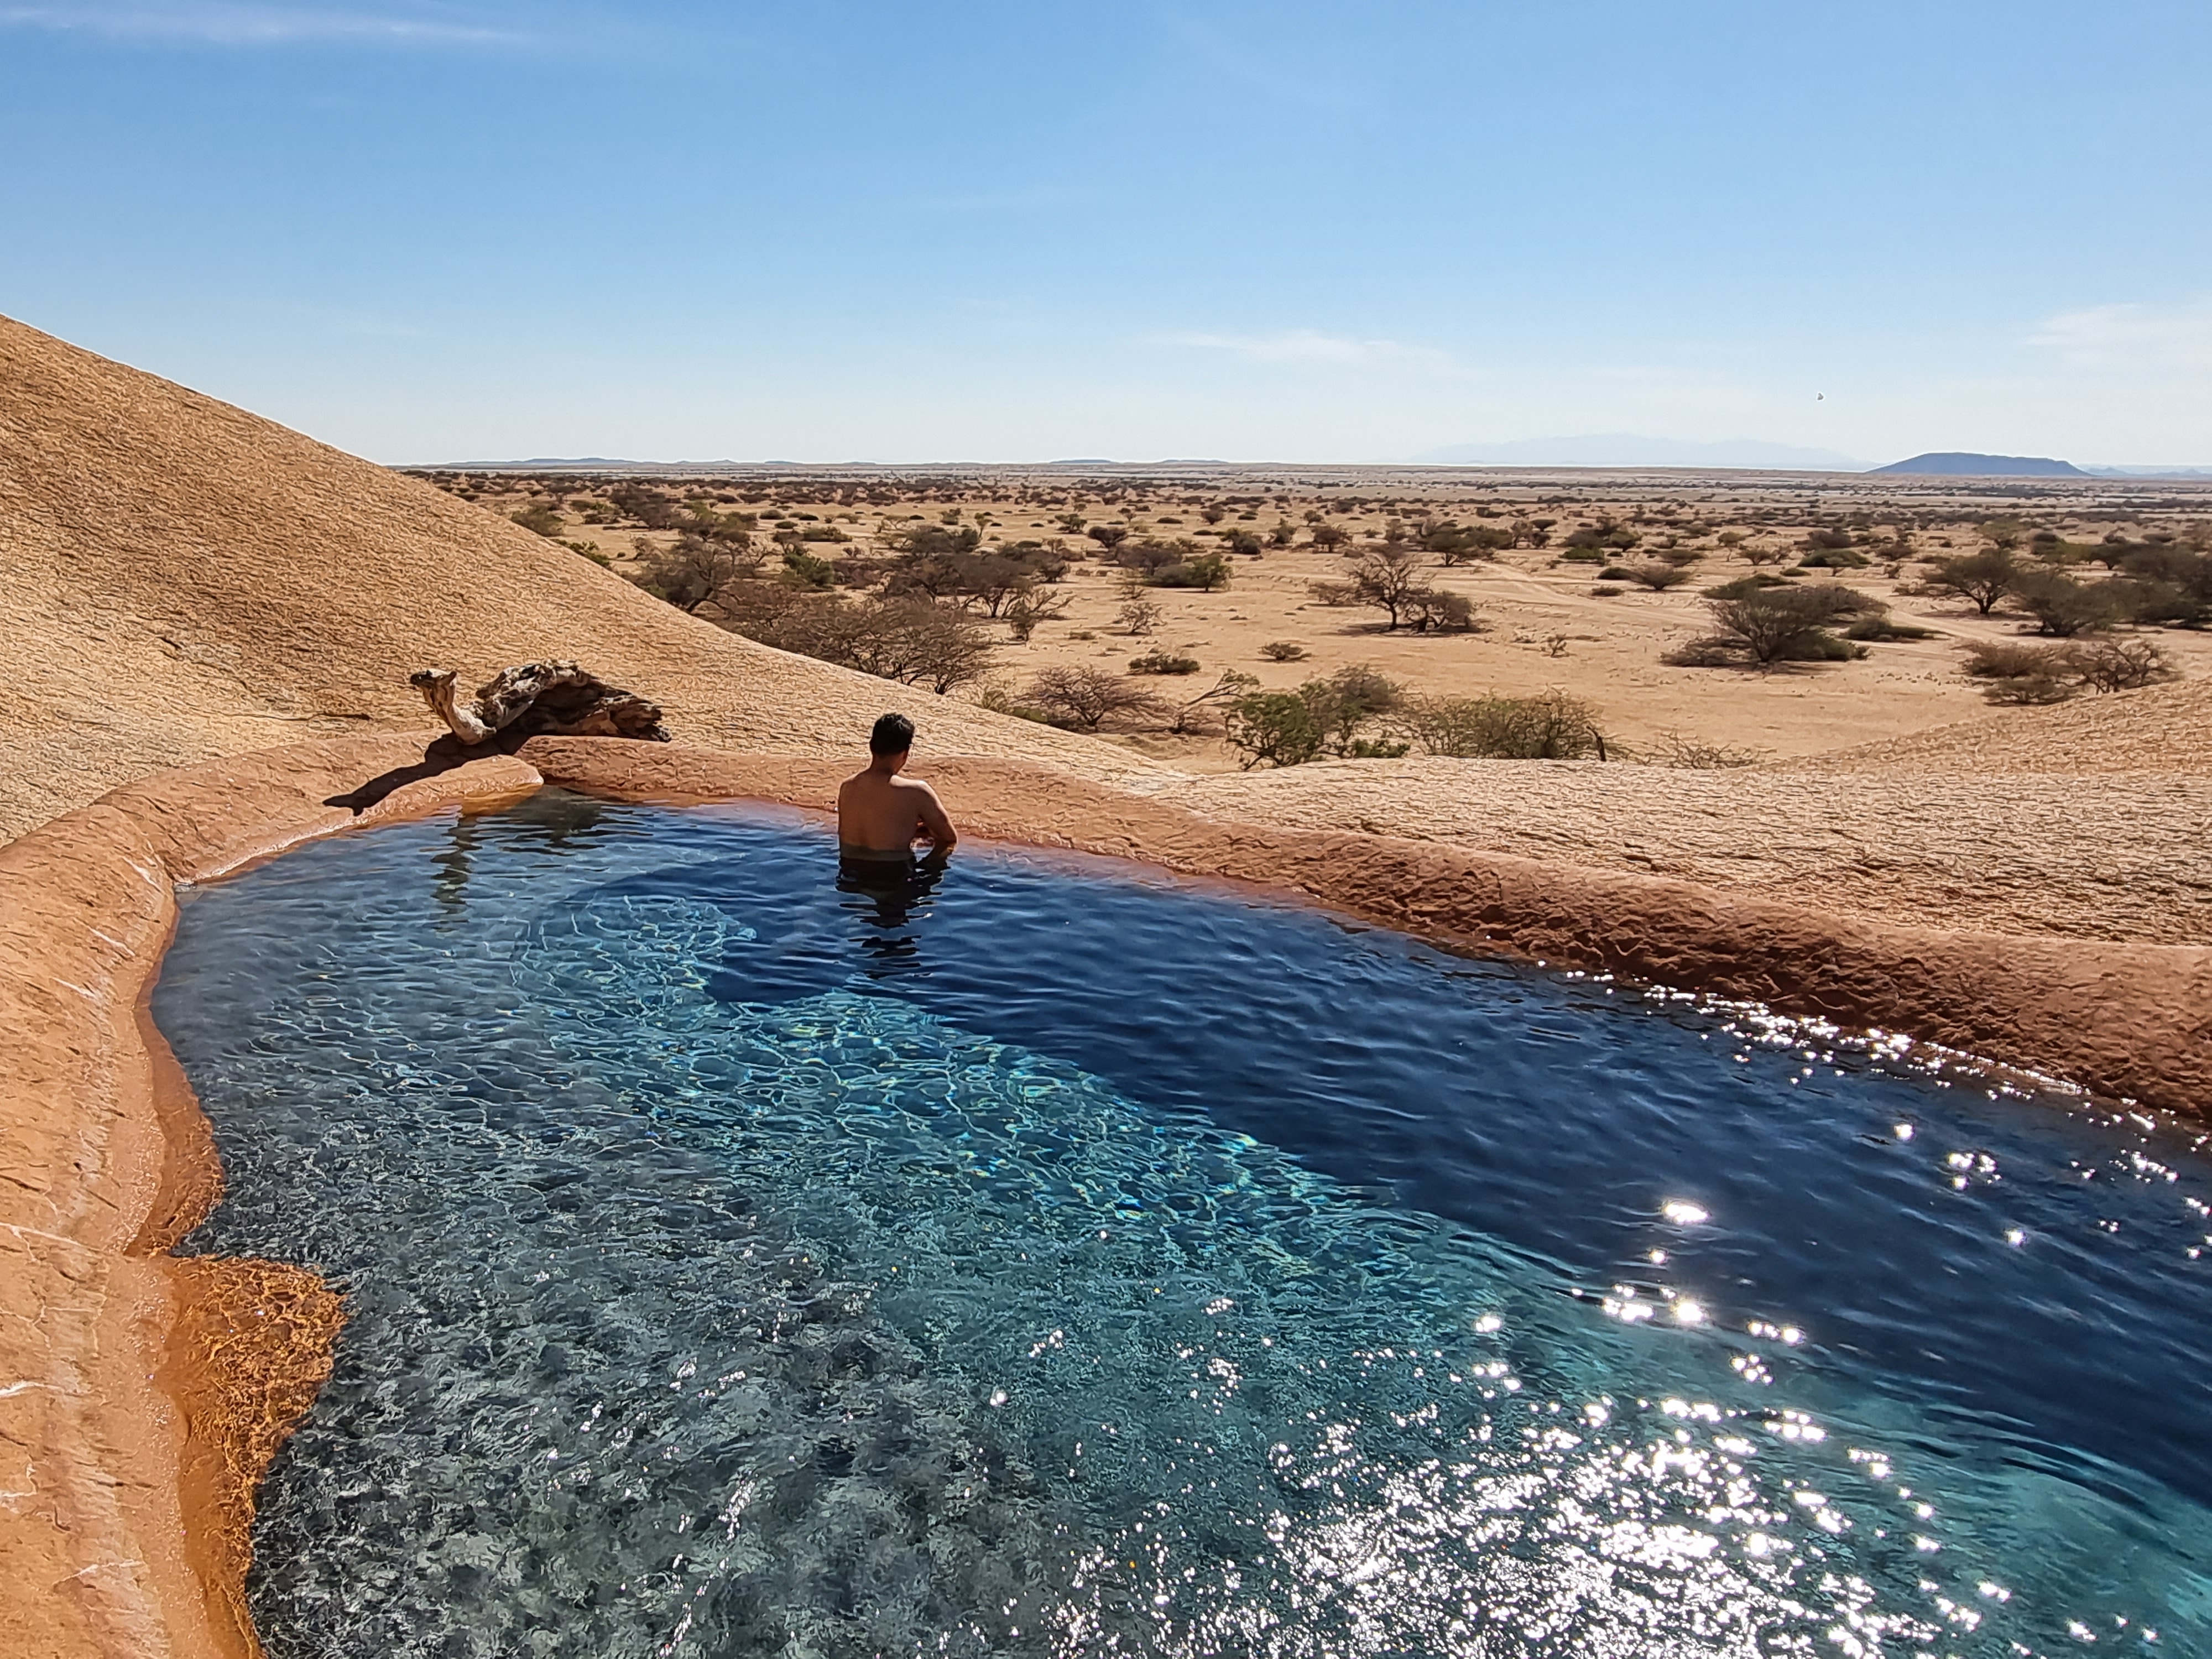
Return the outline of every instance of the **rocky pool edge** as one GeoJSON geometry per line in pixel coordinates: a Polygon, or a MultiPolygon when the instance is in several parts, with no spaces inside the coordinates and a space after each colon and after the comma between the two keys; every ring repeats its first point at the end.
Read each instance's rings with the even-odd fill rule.
{"type": "MultiPolygon", "coordinates": [[[[210,878],[324,835],[455,807],[489,811],[552,782],[609,798],[677,803],[751,799],[826,809],[848,763],[590,738],[535,738],[511,754],[468,755],[422,734],[333,738],[175,769],[123,787],[0,848],[0,1022],[9,1048],[0,1086],[0,1649],[30,1655],[242,1659],[260,1650],[243,1598],[255,1491],[270,1461],[329,1372],[343,1305],[313,1274],[283,1263],[167,1254],[220,1200],[222,1176],[208,1124],[146,1009],[176,919],[176,884],[210,878]]],[[[1440,944],[1630,977],[1942,1044],[2182,1116],[2212,1117],[2212,949],[1969,933],[1856,921],[1693,884],[1375,835],[1287,829],[1212,819],[1032,763],[950,756],[921,766],[974,836],[1129,859],[1182,873],[1285,890],[1440,944]]]]}

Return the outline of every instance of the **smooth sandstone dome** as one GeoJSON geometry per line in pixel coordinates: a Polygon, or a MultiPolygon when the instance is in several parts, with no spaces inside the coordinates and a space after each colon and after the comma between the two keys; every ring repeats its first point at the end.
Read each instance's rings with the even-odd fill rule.
{"type": "Polygon", "coordinates": [[[884,709],[902,706],[921,721],[929,752],[1025,757],[1105,781],[1156,769],[1132,752],[759,646],[680,612],[574,553],[469,504],[228,404],[0,319],[0,626],[10,645],[11,671],[0,688],[0,729],[13,752],[0,775],[0,840],[161,769],[341,732],[420,730],[434,724],[406,675],[427,666],[458,666],[467,685],[513,662],[568,657],[661,704],[679,742],[774,753],[850,752],[884,709]]]}

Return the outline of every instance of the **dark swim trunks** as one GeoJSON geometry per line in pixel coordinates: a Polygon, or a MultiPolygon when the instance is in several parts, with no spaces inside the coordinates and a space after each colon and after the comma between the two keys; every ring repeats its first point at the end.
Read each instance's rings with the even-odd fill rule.
{"type": "Polygon", "coordinates": [[[911,848],[884,851],[841,844],[839,851],[840,864],[878,870],[913,868],[917,860],[911,848]]]}

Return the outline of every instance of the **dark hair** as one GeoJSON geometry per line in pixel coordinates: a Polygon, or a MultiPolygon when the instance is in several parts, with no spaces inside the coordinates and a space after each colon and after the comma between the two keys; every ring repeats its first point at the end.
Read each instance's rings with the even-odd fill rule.
{"type": "Polygon", "coordinates": [[[912,748],[915,728],[911,720],[902,714],[892,713],[883,715],[875,722],[871,733],[869,744],[872,754],[879,757],[888,757],[908,752],[912,748]]]}

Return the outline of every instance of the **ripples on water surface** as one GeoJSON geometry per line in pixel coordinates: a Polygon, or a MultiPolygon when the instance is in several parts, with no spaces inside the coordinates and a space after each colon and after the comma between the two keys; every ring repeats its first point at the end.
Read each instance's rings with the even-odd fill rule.
{"type": "Polygon", "coordinates": [[[305,1262],[349,1294],[336,1371],[264,1492],[252,1604],[276,1656],[1085,1653],[1524,1656],[2212,1653],[2206,1162],[2188,1137],[1754,1017],[1442,954],[1389,933],[1100,862],[975,848],[910,912],[834,889],[820,827],[767,812],[614,807],[551,791],[502,814],[392,827],[318,844],[190,897],[155,1007],[216,1127],[229,1178],[224,1205],[187,1248],[305,1262]]]}

